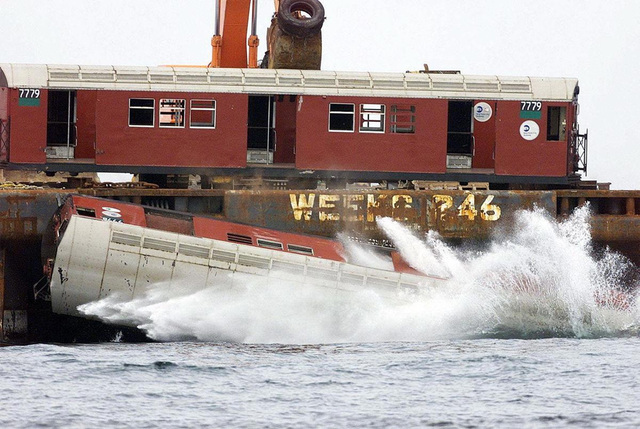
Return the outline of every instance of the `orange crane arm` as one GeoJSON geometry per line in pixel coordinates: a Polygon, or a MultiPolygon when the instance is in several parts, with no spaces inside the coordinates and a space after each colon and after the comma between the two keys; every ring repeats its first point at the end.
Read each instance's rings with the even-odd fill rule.
{"type": "Polygon", "coordinates": [[[238,68],[257,67],[257,49],[259,42],[256,32],[257,8],[257,0],[216,0],[216,24],[215,33],[211,41],[212,49],[212,56],[211,67],[238,68]],[[247,30],[251,8],[253,10],[251,35],[248,42],[249,48],[249,61],[247,61],[247,30]]]}

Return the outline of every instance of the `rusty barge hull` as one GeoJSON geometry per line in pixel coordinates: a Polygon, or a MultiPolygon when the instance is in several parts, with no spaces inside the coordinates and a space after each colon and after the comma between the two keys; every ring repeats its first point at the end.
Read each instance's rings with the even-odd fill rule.
{"type": "Polygon", "coordinates": [[[418,191],[395,190],[391,191],[369,190],[362,191],[253,190],[113,189],[85,189],[78,192],[88,195],[119,200],[197,214],[220,216],[228,220],[297,233],[305,233],[334,238],[338,232],[347,232],[367,240],[381,241],[385,239],[376,226],[375,217],[390,217],[403,222],[417,232],[437,231],[444,238],[461,242],[472,240],[480,242],[488,240],[497,230],[507,230],[513,223],[514,215],[519,211],[537,207],[546,211],[551,217],[562,219],[568,216],[578,207],[589,204],[591,211],[591,234],[595,244],[608,246],[630,258],[636,265],[640,265],[640,191],[580,190],[533,191],[430,190],[418,191]]]}
{"type": "Polygon", "coordinates": [[[537,207],[560,219],[570,215],[576,208],[588,203],[592,211],[591,232],[595,246],[606,246],[623,254],[640,266],[640,191],[571,190],[549,191],[428,190],[422,191],[392,190],[366,190],[342,191],[241,190],[109,189],[50,190],[0,190],[0,288],[1,340],[10,342],[82,340],[97,337],[93,334],[104,327],[83,325],[83,331],[72,335],[64,331],[72,325],[50,313],[50,303],[36,298],[42,290],[42,267],[41,252],[48,225],[55,211],[69,193],[78,193],[196,214],[211,215],[231,221],[291,232],[333,237],[341,231],[367,242],[384,245],[386,239],[376,226],[375,217],[390,217],[402,222],[418,233],[434,231],[454,243],[486,243],[495,234],[513,227],[515,214],[520,210],[537,207]]]}

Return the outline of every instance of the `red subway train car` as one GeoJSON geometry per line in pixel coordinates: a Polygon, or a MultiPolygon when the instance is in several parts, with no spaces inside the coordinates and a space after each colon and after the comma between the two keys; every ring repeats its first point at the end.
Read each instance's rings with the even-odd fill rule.
{"type": "Polygon", "coordinates": [[[586,141],[578,132],[578,83],[576,79],[519,77],[473,76],[456,73],[378,73],[289,70],[37,65],[0,64],[0,162],[4,168],[74,172],[124,172],[144,174],[198,174],[212,176],[257,176],[277,178],[337,178],[356,181],[432,180],[481,181],[504,187],[513,183],[558,186],[570,184],[586,167],[586,141]]]}

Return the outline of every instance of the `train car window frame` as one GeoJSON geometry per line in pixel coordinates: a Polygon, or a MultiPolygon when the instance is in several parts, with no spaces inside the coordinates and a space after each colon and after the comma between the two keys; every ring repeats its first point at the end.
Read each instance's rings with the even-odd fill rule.
{"type": "Polygon", "coordinates": [[[416,134],[416,105],[391,105],[390,110],[390,132],[393,134],[416,134]]]}
{"type": "Polygon", "coordinates": [[[336,132],[351,133],[355,132],[355,104],[351,103],[329,103],[329,122],[328,126],[329,132],[336,132]],[[347,116],[351,117],[350,123],[351,127],[347,129],[348,121],[347,116]]]}
{"type": "Polygon", "coordinates": [[[383,104],[360,104],[360,116],[359,132],[364,133],[385,133],[386,106],[383,104]]]}
{"type": "Polygon", "coordinates": [[[566,141],[567,137],[566,129],[567,127],[567,110],[566,106],[547,106],[547,141],[566,141]]]}
{"type": "Polygon", "coordinates": [[[309,256],[314,256],[314,252],[313,248],[305,246],[298,245],[292,244],[288,244],[286,249],[290,252],[301,254],[309,256]]]}
{"type": "Polygon", "coordinates": [[[129,119],[128,123],[129,127],[153,128],[155,125],[155,99],[147,98],[129,98],[129,119]],[[132,123],[132,118],[139,122],[143,122],[141,119],[148,119],[143,123],[132,123]],[[150,118],[150,123],[147,122],[150,118]]]}
{"type": "Polygon", "coordinates": [[[284,248],[282,243],[266,239],[258,238],[257,241],[257,245],[260,247],[266,248],[274,250],[283,250],[284,248]]]}
{"type": "Polygon", "coordinates": [[[185,128],[186,99],[172,98],[167,98],[163,99],[160,99],[159,108],[159,128],[185,128]],[[163,115],[170,118],[168,121],[163,119],[163,115]]]}
{"type": "Polygon", "coordinates": [[[191,99],[190,102],[190,121],[189,126],[190,128],[205,129],[215,129],[217,120],[216,115],[216,100],[212,99],[191,99]],[[208,123],[203,122],[199,122],[194,121],[194,112],[211,112],[211,121],[208,123]],[[211,106],[205,107],[194,105],[196,103],[209,103],[211,106]]]}
{"type": "Polygon", "coordinates": [[[95,209],[91,208],[86,208],[77,206],[76,209],[76,213],[81,216],[96,218],[96,213],[95,209]]]}

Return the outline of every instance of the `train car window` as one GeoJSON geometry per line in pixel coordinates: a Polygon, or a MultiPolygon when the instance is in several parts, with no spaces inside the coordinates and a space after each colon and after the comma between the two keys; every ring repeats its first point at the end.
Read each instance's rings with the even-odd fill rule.
{"type": "Polygon", "coordinates": [[[216,123],[216,100],[190,100],[190,128],[204,128],[215,129],[216,123]]]}
{"type": "Polygon", "coordinates": [[[63,236],[68,226],[70,220],[66,219],[64,220],[63,220],[57,232],[56,231],[57,237],[59,237],[63,236]]]}
{"type": "Polygon", "coordinates": [[[412,105],[391,105],[390,129],[391,133],[406,134],[414,134],[416,131],[416,114],[415,116],[416,107],[412,105]]]}
{"type": "Polygon", "coordinates": [[[298,253],[310,256],[314,256],[314,252],[312,248],[304,246],[289,244],[287,247],[290,252],[298,253]]]}
{"type": "Polygon", "coordinates": [[[547,141],[566,141],[566,107],[558,106],[549,106],[547,113],[547,141]]]}
{"type": "Polygon", "coordinates": [[[82,216],[91,217],[95,218],[96,216],[95,209],[90,208],[76,207],[76,211],[78,215],[82,216]]]}
{"type": "Polygon", "coordinates": [[[355,114],[355,104],[346,104],[330,103],[329,110],[329,131],[336,132],[354,132],[355,114]]]}
{"type": "Polygon", "coordinates": [[[272,241],[263,239],[257,239],[258,246],[271,249],[278,250],[283,250],[283,244],[279,242],[272,241]]]}
{"type": "Polygon", "coordinates": [[[185,110],[186,100],[182,99],[160,99],[160,117],[159,126],[165,128],[183,128],[185,125],[185,110]]]}
{"type": "Polygon", "coordinates": [[[362,104],[360,107],[360,132],[367,132],[384,133],[385,127],[385,105],[377,104],[362,104]]]}
{"type": "Polygon", "coordinates": [[[154,127],[155,107],[155,99],[129,99],[129,127],[154,127]]]}

